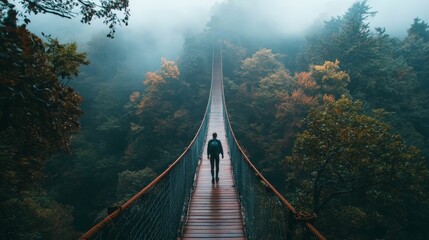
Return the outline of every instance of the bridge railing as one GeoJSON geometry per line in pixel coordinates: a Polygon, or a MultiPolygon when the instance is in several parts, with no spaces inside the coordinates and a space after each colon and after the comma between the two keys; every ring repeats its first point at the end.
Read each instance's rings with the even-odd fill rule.
{"type": "MultiPolygon", "coordinates": [[[[235,136],[230,123],[225,100],[223,96],[224,114],[224,118],[226,122],[226,132],[233,168],[234,181],[239,194],[246,234],[249,239],[325,239],[309,221],[302,220],[300,215],[294,208],[264,177],[252,163],[239,144],[235,136]]],[[[223,80],[222,82],[222,92],[223,90],[223,80]]]]}
{"type": "Polygon", "coordinates": [[[162,173],[154,180],[124,204],[116,207],[109,215],[83,235],[80,239],[151,239],[175,239],[179,236],[185,220],[186,213],[192,190],[193,190],[196,170],[203,151],[208,129],[208,121],[210,117],[211,103],[211,89],[205,114],[199,129],[191,143],[179,157],[162,173]]]}

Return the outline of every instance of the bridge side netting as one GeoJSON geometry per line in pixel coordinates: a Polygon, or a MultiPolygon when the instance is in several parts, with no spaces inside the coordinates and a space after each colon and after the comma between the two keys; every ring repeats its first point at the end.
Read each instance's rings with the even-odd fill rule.
{"type": "MultiPolygon", "coordinates": [[[[325,239],[312,225],[309,221],[305,221],[298,220],[300,216],[293,207],[261,174],[246,155],[238,143],[231,126],[227,110],[224,94],[222,94],[223,98],[224,112],[224,116],[226,124],[226,132],[233,168],[234,181],[238,191],[242,210],[246,234],[249,239],[325,239]]],[[[222,66],[221,53],[219,53],[220,65],[222,66]]],[[[221,66],[218,71],[223,71],[221,66]]]]}
{"type": "Polygon", "coordinates": [[[240,197],[240,201],[243,213],[243,219],[245,224],[245,228],[248,239],[294,239],[296,224],[294,213],[288,209],[285,205],[271,189],[261,180],[261,176],[257,174],[247,162],[239,147],[234,141],[234,137],[227,124],[227,133],[233,167],[234,179],[236,187],[240,197]]]}
{"type": "Polygon", "coordinates": [[[195,175],[199,161],[202,155],[204,145],[206,140],[211,104],[211,93],[209,99],[204,118],[198,131],[191,143],[177,160],[152,182],[129,200],[84,234],[80,239],[152,239],[156,240],[161,239],[176,239],[180,234],[184,222],[189,201],[194,184],[195,175]]]}

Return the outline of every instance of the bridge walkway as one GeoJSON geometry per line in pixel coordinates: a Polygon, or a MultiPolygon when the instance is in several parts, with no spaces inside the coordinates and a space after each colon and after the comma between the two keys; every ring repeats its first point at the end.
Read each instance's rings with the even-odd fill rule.
{"type": "Polygon", "coordinates": [[[196,186],[190,202],[187,221],[184,230],[183,239],[232,239],[237,240],[246,239],[243,226],[241,210],[236,189],[234,185],[230,153],[225,132],[225,123],[224,119],[222,77],[221,60],[220,51],[215,51],[218,55],[214,55],[212,76],[213,80],[211,109],[206,143],[197,175],[196,186]],[[224,152],[224,159],[220,158],[219,182],[212,184],[211,179],[210,166],[210,162],[207,158],[207,141],[212,138],[213,131],[219,134],[217,138],[221,141],[224,152]]]}

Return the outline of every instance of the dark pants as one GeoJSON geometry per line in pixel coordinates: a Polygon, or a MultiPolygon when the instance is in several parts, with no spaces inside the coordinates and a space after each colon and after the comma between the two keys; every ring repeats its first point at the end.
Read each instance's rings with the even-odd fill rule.
{"type": "Polygon", "coordinates": [[[219,161],[220,163],[219,155],[210,155],[211,172],[212,179],[214,176],[214,164],[216,161],[216,178],[218,178],[219,170],[219,161]]]}

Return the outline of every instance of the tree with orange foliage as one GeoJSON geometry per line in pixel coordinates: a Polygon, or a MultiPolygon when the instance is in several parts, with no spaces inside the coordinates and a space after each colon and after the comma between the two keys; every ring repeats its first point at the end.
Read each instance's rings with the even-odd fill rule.
{"type": "Polygon", "coordinates": [[[291,152],[296,134],[301,130],[303,120],[312,109],[325,103],[330,102],[342,95],[348,95],[347,86],[350,80],[348,74],[340,69],[339,61],[333,62],[327,61],[322,65],[310,66],[310,72],[295,73],[292,77],[280,60],[281,56],[268,49],[261,49],[248,58],[244,59],[236,80],[230,84],[234,84],[227,94],[227,102],[233,126],[239,138],[247,148],[252,158],[257,162],[258,166],[271,176],[276,175],[280,179],[279,171],[281,164],[281,159],[287,154],[291,152]],[[236,126],[234,122],[240,122],[236,126]]]}
{"type": "MultiPolygon", "coordinates": [[[[129,147],[135,151],[127,153],[130,157],[130,165],[141,167],[151,166],[156,171],[161,171],[169,159],[176,157],[161,157],[165,152],[163,143],[168,143],[174,139],[181,139],[177,136],[187,135],[190,124],[190,110],[185,107],[186,103],[189,99],[187,92],[189,86],[184,80],[180,78],[180,72],[177,64],[173,61],[162,59],[160,69],[155,72],[148,72],[143,82],[145,87],[143,92],[133,92],[130,97],[130,102],[127,106],[130,111],[131,117],[131,130],[133,134],[130,145],[131,146],[139,145],[140,147],[129,147]],[[136,163],[133,156],[140,156],[136,163]],[[153,146],[146,143],[154,143],[153,146]],[[142,157],[146,161],[141,161],[142,157]]],[[[184,146],[187,142],[181,140],[179,144],[184,146]]],[[[176,146],[178,142],[176,140],[170,147],[176,146]]]]}

